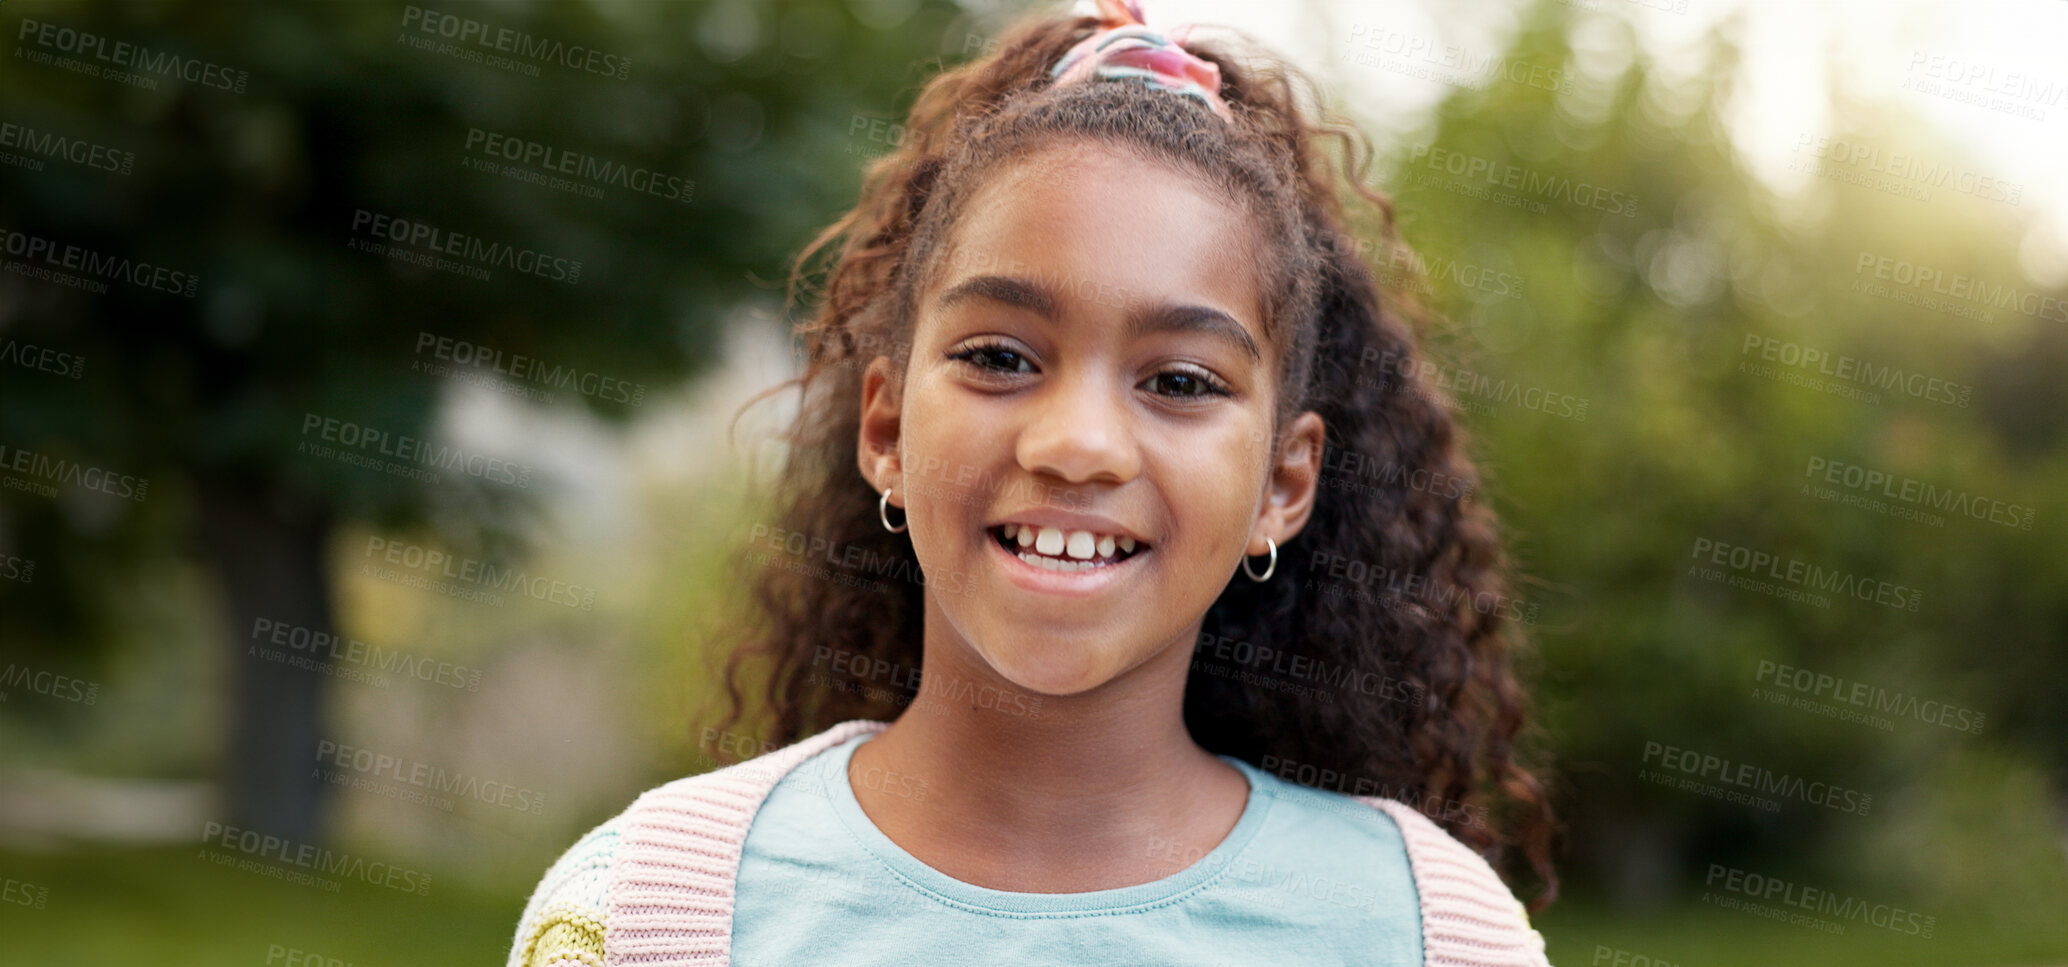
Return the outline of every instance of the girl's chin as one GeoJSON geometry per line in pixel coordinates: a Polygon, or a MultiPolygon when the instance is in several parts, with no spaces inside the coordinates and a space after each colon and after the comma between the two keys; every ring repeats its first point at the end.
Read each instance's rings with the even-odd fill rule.
{"type": "Polygon", "coordinates": [[[1118,670],[1105,656],[1095,655],[1084,647],[1051,640],[1032,640],[1022,639],[984,649],[984,660],[998,676],[1027,693],[1051,697],[1063,697],[1091,690],[1111,680],[1118,670]]]}

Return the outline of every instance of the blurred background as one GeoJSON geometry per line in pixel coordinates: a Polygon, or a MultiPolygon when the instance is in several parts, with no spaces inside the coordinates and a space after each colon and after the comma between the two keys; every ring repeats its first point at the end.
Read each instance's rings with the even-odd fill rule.
{"type": "MultiPolygon", "coordinates": [[[[0,930],[10,963],[500,964],[525,897],[558,852],[644,789],[738,752],[693,725],[710,705],[714,615],[738,585],[723,556],[756,540],[752,472],[773,462],[786,398],[739,409],[797,367],[781,297],[788,256],[854,199],[861,166],[900,142],[902,112],[931,73],[983,53],[1023,4],[926,0],[585,0],[485,3],[6,0],[0,16],[0,394],[0,930]]],[[[2068,283],[2068,5],[1587,0],[1441,3],[1155,1],[1150,22],[1225,24],[1289,56],[1370,136],[1418,264],[1380,265],[1385,284],[1441,306],[1428,377],[1451,392],[1524,572],[1544,733],[1556,757],[1566,895],[1537,920],[1557,964],[2034,964],[2068,963],[2068,283]]]]}

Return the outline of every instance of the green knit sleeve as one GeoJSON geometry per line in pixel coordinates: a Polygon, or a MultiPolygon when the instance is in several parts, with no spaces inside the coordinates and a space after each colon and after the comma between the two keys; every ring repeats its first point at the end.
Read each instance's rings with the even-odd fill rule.
{"type": "Polygon", "coordinates": [[[554,862],[536,887],[522,914],[506,967],[603,967],[608,888],[620,841],[621,815],[600,825],[579,839],[554,862]]]}

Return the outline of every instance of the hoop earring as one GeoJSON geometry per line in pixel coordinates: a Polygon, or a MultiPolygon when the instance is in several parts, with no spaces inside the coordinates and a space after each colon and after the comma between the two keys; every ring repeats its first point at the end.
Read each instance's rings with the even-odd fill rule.
{"type": "Polygon", "coordinates": [[[901,524],[895,527],[891,525],[887,518],[888,498],[891,492],[891,488],[886,488],[879,503],[879,518],[886,530],[892,533],[902,533],[908,529],[909,524],[901,524]]]}
{"type": "Polygon", "coordinates": [[[1277,552],[1275,541],[1267,536],[1270,558],[1265,572],[1261,576],[1254,573],[1249,564],[1247,554],[1242,561],[1242,569],[1253,581],[1261,583],[1269,579],[1275,571],[1277,552]]]}

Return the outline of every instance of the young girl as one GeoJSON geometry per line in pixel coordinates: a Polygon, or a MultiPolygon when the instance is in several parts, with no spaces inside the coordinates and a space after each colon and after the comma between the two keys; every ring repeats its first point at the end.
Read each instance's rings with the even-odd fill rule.
{"type": "Polygon", "coordinates": [[[706,735],[737,749],[736,722],[767,714],[773,740],[758,757],[654,788],[578,842],[549,869],[523,913],[509,964],[1543,964],[1543,942],[1485,856],[1517,845],[1552,896],[1547,797],[1512,751],[1527,705],[1510,664],[1515,619],[1496,531],[1441,395],[1416,380],[1415,306],[1377,288],[1336,196],[1341,178],[1383,215],[1381,258],[1399,259],[1388,203],[1359,185],[1366,155],[1353,131],[1315,124],[1291,72],[1145,28],[1137,3],[1101,0],[1099,18],[1036,18],[1002,38],[996,53],[933,80],[910,113],[908,141],[871,167],[860,203],[799,258],[831,253],[789,458],[776,495],[775,545],[812,550],[759,568],[753,580],[758,620],[725,670],[732,711],[706,735]],[[766,677],[767,710],[746,702],[748,669],[766,677]],[[1324,133],[1342,139],[1340,169],[1323,157],[1324,133]]]}

